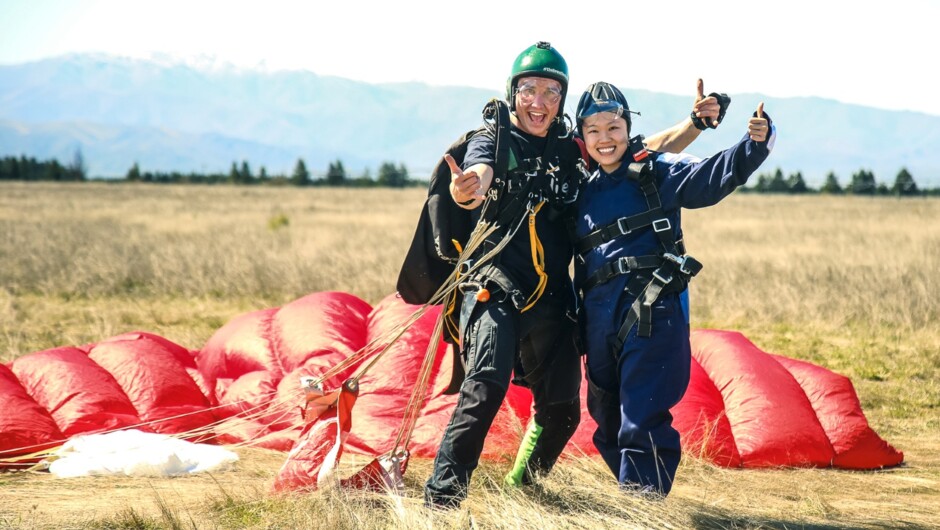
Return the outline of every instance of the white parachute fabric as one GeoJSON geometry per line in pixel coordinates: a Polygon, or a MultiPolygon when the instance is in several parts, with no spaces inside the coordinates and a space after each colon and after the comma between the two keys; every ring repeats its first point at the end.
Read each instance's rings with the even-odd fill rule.
{"type": "Polygon", "coordinates": [[[162,434],[148,433],[137,430],[124,430],[115,432],[74,437],[67,442],[50,458],[49,473],[61,478],[98,475],[113,475],[163,477],[226,469],[239,459],[236,453],[215,445],[193,443],[162,434]]]}

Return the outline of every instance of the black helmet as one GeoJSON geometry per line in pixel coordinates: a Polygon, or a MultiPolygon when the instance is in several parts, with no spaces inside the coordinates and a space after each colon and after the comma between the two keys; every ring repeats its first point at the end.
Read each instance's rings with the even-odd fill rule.
{"type": "Polygon", "coordinates": [[[553,48],[549,42],[541,41],[523,51],[515,60],[512,67],[511,74],[507,82],[507,92],[506,97],[512,111],[516,110],[513,91],[519,78],[528,76],[548,78],[556,80],[562,85],[562,96],[559,107],[559,115],[562,115],[568,84],[568,69],[566,61],[557,50],[553,48]]]}
{"type": "Polygon", "coordinates": [[[629,129],[632,128],[631,112],[625,96],[616,86],[605,82],[598,82],[589,86],[582,95],[578,104],[576,114],[576,120],[579,133],[581,133],[582,122],[588,117],[601,112],[613,112],[624,118],[629,129]]]}

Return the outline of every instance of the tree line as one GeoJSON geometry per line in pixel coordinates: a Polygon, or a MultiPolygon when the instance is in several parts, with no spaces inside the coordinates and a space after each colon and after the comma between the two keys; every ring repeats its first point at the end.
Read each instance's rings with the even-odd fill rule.
{"type": "Polygon", "coordinates": [[[379,166],[376,179],[372,177],[370,169],[365,169],[359,176],[353,176],[348,173],[341,160],[330,162],[326,173],[316,178],[308,168],[304,160],[299,158],[290,174],[269,174],[264,166],[260,166],[257,172],[253,172],[248,161],[233,162],[228,173],[198,174],[194,173],[184,174],[176,172],[167,173],[142,171],[136,162],[125,175],[125,180],[131,182],[175,183],[207,183],[211,184],[224,183],[240,185],[265,184],[279,184],[299,186],[314,186],[319,185],[361,187],[400,187],[426,185],[423,181],[411,179],[404,164],[395,164],[391,162],[384,162],[379,166]]]}
{"type": "Polygon", "coordinates": [[[87,169],[81,152],[77,152],[70,164],[64,165],[55,159],[41,161],[33,157],[22,156],[18,157],[8,156],[0,159],[0,180],[47,181],[83,181],[87,179],[87,169]]]}
{"type": "MultiPolygon", "coordinates": [[[[136,161],[125,175],[124,180],[130,182],[222,184],[250,185],[255,184],[275,184],[301,186],[391,187],[426,186],[428,181],[411,178],[405,165],[386,162],[380,164],[375,179],[367,167],[360,175],[352,176],[339,159],[329,163],[325,174],[313,176],[301,157],[290,174],[269,174],[263,165],[254,172],[247,161],[233,162],[228,173],[194,173],[142,171],[136,161]]],[[[832,170],[828,173],[822,186],[815,188],[808,185],[800,171],[787,175],[778,167],[773,173],[762,173],[751,179],[752,184],[743,188],[745,192],[760,193],[801,194],[815,193],[834,194],[911,196],[924,195],[940,196],[940,188],[920,188],[911,173],[904,167],[899,171],[890,187],[887,182],[878,182],[873,172],[865,169],[857,170],[843,185],[832,170]]],[[[49,181],[88,181],[87,168],[82,152],[77,150],[71,161],[65,165],[54,159],[39,161],[35,157],[9,156],[0,159],[0,180],[49,181]]]]}
{"type": "Polygon", "coordinates": [[[912,174],[905,168],[901,168],[890,186],[885,182],[878,183],[873,172],[866,169],[860,169],[851,175],[850,179],[843,186],[834,172],[830,171],[827,175],[823,184],[817,189],[807,185],[801,172],[797,172],[784,177],[782,169],[778,168],[771,174],[758,174],[756,182],[751,186],[742,188],[746,191],[761,193],[802,194],[811,193],[834,194],[911,196],[924,195],[940,195],[940,188],[928,189],[922,189],[918,187],[912,174]]]}
{"type": "MultiPolygon", "coordinates": [[[[228,172],[194,173],[145,171],[135,162],[122,179],[129,182],[219,184],[225,183],[242,185],[261,184],[286,184],[300,186],[322,185],[364,187],[391,187],[424,186],[426,181],[412,179],[405,165],[385,162],[379,166],[376,179],[372,177],[371,171],[367,168],[357,176],[349,175],[340,159],[330,163],[326,173],[318,177],[308,170],[303,159],[298,159],[290,175],[269,174],[264,166],[260,166],[257,172],[253,171],[247,161],[233,162],[228,172]]],[[[89,179],[86,165],[81,151],[77,151],[73,159],[69,164],[61,164],[57,159],[39,160],[34,157],[20,156],[9,156],[0,158],[0,180],[43,181],[84,181],[89,179]]]]}

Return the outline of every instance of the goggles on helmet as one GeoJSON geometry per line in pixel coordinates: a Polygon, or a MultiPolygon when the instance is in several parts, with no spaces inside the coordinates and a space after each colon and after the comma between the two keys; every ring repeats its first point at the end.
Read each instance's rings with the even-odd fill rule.
{"type": "Polygon", "coordinates": [[[583,122],[588,117],[603,112],[610,112],[615,114],[617,118],[623,118],[627,123],[628,128],[632,128],[631,113],[640,114],[630,110],[626,98],[618,88],[611,84],[604,82],[598,82],[589,86],[587,90],[583,93],[577,107],[576,117],[579,133],[583,122]]]}
{"type": "Polygon", "coordinates": [[[616,118],[623,117],[625,112],[629,112],[622,104],[616,101],[608,100],[594,100],[585,106],[578,109],[578,113],[576,119],[579,124],[586,118],[598,113],[609,112],[615,114],[616,118]]]}
{"type": "Polygon", "coordinates": [[[555,87],[549,87],[540,91],[534,84],[526,83],[516,88],[516,93],[523,104],[529,104],[533,102],[537,95],[541,95],[543,101],[551,105],[558,103],[562,97],[562,92],[561,88],[555,87]]]}

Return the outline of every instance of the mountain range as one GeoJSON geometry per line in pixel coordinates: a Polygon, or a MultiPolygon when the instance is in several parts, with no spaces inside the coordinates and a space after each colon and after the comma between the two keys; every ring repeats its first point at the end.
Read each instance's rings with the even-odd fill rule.
{"type": "MultiPolygon", "coordinates": [[[[143,60],[96,54],[75,54],[15,65],[0,65],[0,156],[30,156],[69,162],[79,149],[92,177],[121,177],[136,161],[142,171],[227,172],[233,162],[248,161],[253,172],[263,165],[269,174],[289,174],[299,157],[315,175],[324,173],[329,163],[339,159],[353,176],[387,161],[405,165],[413,177],[426,177],[445,148],[464,132],[480,125],[480,111],[488,99],[502,96],[498,90],[413,83],[373,84],[301,71],[262,71],[223,66],[208,67],[164,60],[143,60]]],[[[688,151],[704,157],[734,143],[744,133],[746,120],[761,100],[779,130],[776,146],[764,169],[780,168],[787,174],[800,171],[811,185],[819,185],[831,170],[844,185],[858,169],[868,169],[890,186],[901,167],[906,167],[920,186],[940,186],[940,116],[914,112],[885,110],[812,97],[779,98],[748,93],[731,95],[732,104],[721,128],[703,133],[688,151]]],[[[680,121],[691,109],[691,97],[652,92],[619,84],[639,116],[634,118],[634,133],[650,134],[680,121]]],[[[571,115],[580,89],[574,86],[565,109],[571,115]]]]}

